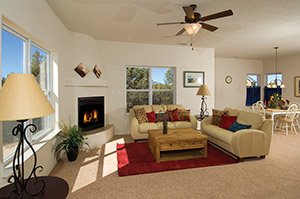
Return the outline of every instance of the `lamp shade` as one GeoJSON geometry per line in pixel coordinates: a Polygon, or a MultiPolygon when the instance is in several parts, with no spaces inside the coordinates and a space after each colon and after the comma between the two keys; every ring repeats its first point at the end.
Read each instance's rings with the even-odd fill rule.
{"type": "Polygon", "coordinates": [[[211,95],[211,94],[207,86],[205,85],[201,85],[198,90],[196,95],[207,96],[211,95]]]}
{"type": "Polygon", "coordinates": [[[202,26],[201,24],[197,23],[192,23],[190,24],[186,24],[184,27],[186,31],[189,35],[193,35],[197,34],[200,29],[202,26]]]}
{"type": "Polygon", "coordinates": [[[32,74],[10,74],[5,82],[3,86],[0,90],[0,121],[4,121],[23,120],[41,117],[49,115],[55,113],[53,108],[44,94],[39,85],[32,74]]]}

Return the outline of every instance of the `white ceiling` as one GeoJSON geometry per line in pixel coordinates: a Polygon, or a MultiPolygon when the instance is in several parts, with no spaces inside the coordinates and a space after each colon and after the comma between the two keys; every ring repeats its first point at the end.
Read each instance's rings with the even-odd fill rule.
{"type": "Polygon", "coordinates": [[[226,18],[209,21],[207,23],[220,27],[217,31],[211,32],[201,29],[197,35],[192,39],[194,46],[216,48],[216,57],[231,57],[261,59],[274,56],[273,46],[279,46],[278,56],[297,53],[300,53],[300,0],[196,0],[192,1],[188,0],[46,0],[51,7],[64,24],[69,30],[87,34],[98,40],[105,40],[125,42],[177,45],[184,43],[190,42],[191,38],[186,35],[173,37],[182,27],[182,25],[156,26],[157,23],[164,22],[183,21],[185,15],[182,6],[187,6],[191,4],[198,4],[197,10],[203,16],[229,9],[233,9],[234,15],[226,18]]]}

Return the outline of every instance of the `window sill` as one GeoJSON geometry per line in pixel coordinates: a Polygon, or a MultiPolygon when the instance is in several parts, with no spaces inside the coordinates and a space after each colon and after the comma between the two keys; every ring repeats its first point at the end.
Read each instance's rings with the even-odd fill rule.
{"type": "MultiPolygon", "coordinates": [[[[53,130],[43,138],[37,142],[33,144],[33,147],[36,153],[45,145],[52,139],[60,132],[60,129],[55,129],[53,130]]],[[[12,175],[13,171],[12,169],[13,165],[12,160],[6,167],[5,165],[4,172],[2,178],[5,179],[12,175]]],[[[33,154],[31,150],[27,150],[24,154],[24,162],[29,159],[29,158],[33,156],[33,154]]]]}

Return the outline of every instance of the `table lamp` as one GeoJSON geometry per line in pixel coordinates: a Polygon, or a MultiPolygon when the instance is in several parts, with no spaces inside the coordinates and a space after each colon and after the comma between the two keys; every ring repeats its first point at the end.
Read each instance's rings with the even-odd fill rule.
{"type": "Polygon", "coordinates": [[[42,166],[37,166],[37,156],[32,145],[31,145],[26,136],[26,131],[28,130],[32,133],[36,132],[37,127],[33,124],[25,124],[30,119],[37,118],[49,115],[54,113],[54,110],[41,89],[35,78],[32,74],[10,74],[0,90],[0,121],[18,121],[18,125],[13,128],[11,133],[15,136],[19,136],[19,140],[13,159],[13,175],[9,177],[8,182],[10,183],[14,183],[15,190],[13,192],[16,197],[20,198],[24,195],[34,196],[42,192],[45,187],[45,182],[37,178],[36,171],[42,172],[43,168],[42,166]],[[33,154],[34,162],[31,170],[27,179],[25,179],[24,166],[24,144],[28,145],[33,154]],[[29,189],[26,187],[29,180],[35,179],[35,190],[29,189]]]}
{"type": "Polygon", "coordinates": [[[201,99],[202,100],[201,103],[200,114],[200,118],[198,119],[202,120],[205,117],[209,115],[207,108],[207,105],[205,101],[206,97],[204,96],[208,96],[211,95],[211,94],[207,86],[205,85],[201,85],[198,90],[196,95],[198,95],[202,96],[201,99]]]}

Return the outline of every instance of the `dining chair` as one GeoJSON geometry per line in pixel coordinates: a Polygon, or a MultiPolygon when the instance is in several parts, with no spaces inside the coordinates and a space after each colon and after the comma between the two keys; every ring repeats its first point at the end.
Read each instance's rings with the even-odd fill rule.
{"type": "Polygon", "coordinates": [[[298,110],[298,105],[294,104],[291,104],[287,110],[287,112],[285,116],[280,116],[276,118],[276,122],[275,129],[285,129],[285,132],[287,136],[288,134],[288,128],[290,128],[292,132],[293,129],[296,135],[297,133],[297,131],[295,127],[294,120],[298,110]]]}
{"type": "Polygon", "coordinates": [[[261,101],[259,101],[255,103],[251,106],[253,112],[256,112],[262,114],[265,118],[266,114],[263,102],[261,101]]]}
{"type": "MultiPolygon", "coordinates": [[[[299,120],[300,116],[300,113],[298,112],[297,111],[295,118],[294,119],[294,124],[296,128],[297,126],[300,131],[300,124],[299,120]]],[[[291,103],[294,104],[296,104],[298,107],[298,111],[300,110],[300,103],[296,102],[291,103]]]]}

